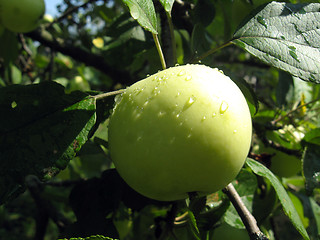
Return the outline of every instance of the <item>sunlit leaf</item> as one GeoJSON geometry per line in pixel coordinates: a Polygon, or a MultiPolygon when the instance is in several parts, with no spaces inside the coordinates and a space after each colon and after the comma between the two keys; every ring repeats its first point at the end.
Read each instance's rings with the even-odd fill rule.
{"type": "Polygon", "coordinates": [[[140,25],[147,30],[153,33],[153,34],[157,34],[157,20],[155,11],[154,6],[152,0],[123,0],[123,1],[128,7],[130,11],[131,16],[136,20],[137,20],[140,25]]]}
{"type": "Polygon", "coordinates": [[[285,213],[290,219],[292,223],[299,232],[304,239],[309,239],[306,229],[305,229],[301,220],[291,200],[286,191],[281,183],[278,179],[270,170],[260,163],[252,159],[248,158],[246,162],[246,166],[247,165],[251,168],[254,173],[260,176],[267,178],[270,182],[274,188],[277,194],[279,200],[285,213]]]}
{"type": "Polygon", "coordinates": [[[234,34],[232,42],[239,46],[268,64],[288,72],[293,75],[307,81],[318,83],[320,82],[320,53],[319,49],[320,45],[320,3],[302,4],[296,4],[272,2],[259,8],[253,13],[252,17],[243,23],[234,34]]]}

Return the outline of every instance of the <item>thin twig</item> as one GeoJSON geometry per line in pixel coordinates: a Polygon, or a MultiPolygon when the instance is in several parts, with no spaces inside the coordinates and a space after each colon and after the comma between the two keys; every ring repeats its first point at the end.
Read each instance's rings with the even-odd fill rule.
{"type": "Polygon", "coordinates": [[[263,239],[267,240],[268,238],[264,236],[264,235],[261,231],[258,226],[255,218],[254,217],[246,207],[242,201],[241,198],[232,184],[231,182],[230,184],[226,186],[223,190],[223,191],[228,197],[237,211],[245,226],[249,234],[251,240],[262,239],[263,239]]]}
{"type": "Polygon", "coordinates": [[[98,70],[114,79],[118,82],[124,84],[130,84],[134,81],[134,77],[126,70],[120,70],[115,68],[109,64],[104,56],[96,54],[82,48],[73,45],[68,43],[63,39],[59,38],[55,38],[52,34],[44,30],[38,29],[38,31],[34,31],[26,34],[25,35],[31,38],[36,41],[40,42],[41,44],[50,48],[54,51],[59,52],[63,54],[71,57],[77,61],[84,63],[85,65],[94,67],[98,70]]]}
{"type": "Polygon", "coordinates": [[[224,48],[232,44],[232,43],[233,42],[229,41],[223,44],[218,46],[219,47],[213,48],[210,50],[206,52],[192,61],[193,63],[197,63],[203,59],[216,52],[223,48],[224,48]]]}
{"type": "Polygon", "coordinates": [[[59,22],[74,12],[78,11],[81,8],[83,8],[90,3],[95,2],[93,1],[98,1],[96,0],[90,0],[78,6],[73,7],[66,11],[66,12],[46,26],[46,29],[50,28],[53,24],[59,22]]]}
{"type": "Polygon", "coordinates": [[[114,91],[100,94],[93,96],[96,100],[100,100],[108,97],[120,94],[124,92],[126,90],[122,89],[120,90],[114,91]]]}
{"type": "Polygon", "coordinates": [[[281,116],[270,123],[272,123],[274,125],[278,122],[282,120],[298,110],[308,105],[316,102],[320,100],[318,97],[317,99],[315,99],[304,104],[300,105],[297,107],[286,113],[285,115],[281,116]]]}
{"type": "Polygon", "coordinates": [[[27,45],[23,34],[19,33],[18,36],[23,49],[24,49],[29,56],[32,56],[33,55],[31,50],[30,49],[27,45]]]}

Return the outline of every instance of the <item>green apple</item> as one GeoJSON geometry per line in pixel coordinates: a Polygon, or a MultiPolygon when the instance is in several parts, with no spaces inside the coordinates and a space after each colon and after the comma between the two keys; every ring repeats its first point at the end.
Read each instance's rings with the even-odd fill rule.
{"type": "Polygon", "coordinates": [[[45,4],[44,0],[0,0],[0,13],[1,21],[4,26],[11,31],[24,33],[25,32],[29,32],[33,30],[38,27],[39,21],[42,17],[45,11],[45,4]]]}
{"type": "Polygon", "coordinates": [[[271,161],[270,170],[276,175],[280,177],[286,177],[286,178],[294,176],[298,174],[301,170],[302,164],[300,159],[295,156],[287,154],[283,152],[276,150],[272,148],[261,148],[263,149],[259,152],[262,153],[267,153],[271,155],[271,161]]]}
{"type": "MultiPolygon", "coordinates": [[[[286,177],[284,178],[292,177],[296,175],[300,172],[302,168],[302,164],[301,159],[293,155],[290,155],[283,152],[275,149],[271,147],[267,147],[260,141],[258,141],[256,145],[252,148],[253,152],[257,153],[258,154],[268,154],[270,157],[270,164],[269,169],[276,175],[280,177],[286,177]]],[[[268,131],[265,133],[266,137],[276,143],[278,143],[281,138],[276,131],[268,131]]],[[[294,142],[295,141],[291,141],[292,146],[295,147],[294,142]]]]}
{"type": "Polygon", "coordinates": [[[245,98],[235,83],[220,71],[203,65],[186,65],[174,67],[161,71],[138,82],[127,88],[117,101],[109,122],[109,145],[111,157],[120,175],[131,187],[141,194],[153,199],[165,201],[172,201],[187,198],[189,192],[196,192],[200,195],[205,195],[220,190],[233,180],[239,172],[244,163],[250,147],[252,134],[252,126],[250,112],[245,98]]]}
{"type": "Polygon", "coordinates": [[[250,238],[247,231],[244,229],[238,229],[231,226],[226,223],[221,223],[223,224],[214,230],[214,231],[212,240],[250,240],[250,238]]]}

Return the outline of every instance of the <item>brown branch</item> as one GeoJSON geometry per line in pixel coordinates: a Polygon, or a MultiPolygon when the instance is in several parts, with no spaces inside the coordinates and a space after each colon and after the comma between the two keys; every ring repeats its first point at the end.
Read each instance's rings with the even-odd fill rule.
{"type": "Polygon", "coordinates": [[[268,240],[261,231],[258,226],[255,218],[254,217],[246,207],[242,201],[241,198],[232,184],[231,182],[228,186],[223,189],[223,191],[228,197],[232,203],[238,213],[244,224],[247,230],[251,240],[255,240],[260,239],[268,240]]]}
{"type": "Polygon", "coordinates": [[[43,195],[44,186],[36,176],[32,175],[28,175],[25,180],[30,193],[35,202],[37,206],[38,215],[37,218],[36,235],[35,239],[43,239],[44,235],[46,231],[46,227],[49,219],[53,220],[60,230],[64,230],[66,226],[70,224],[69,220],[56,208],[50,200],[46,199],[43,195]]]}
{"type": "Polygon", "coordinates": [[[53,21],[46,26],[46,29],[48,29],[55,23],[59,22],[64,19],[69,15],[77,11],[81,8],[87,7],[85,6],[95,1],[98,1],[96,0],[88,0],[88,1],[78,6],[73,7],[69,9],[64,13],[53,21]]]}
{"type": "Polygon", "coordinates": [[[134,82],[131,75],[125,71],[116,69],[107,63],[104,57],[100,55],[94,54],[83,49],[72,45],[65,42],[63,39],[55,38],[47,31],[38,29],[37,31],[33,31],[25,35],[35,40],[55,51],[59,52],[85,64],[88,66],[91,66],[104,73],[112,78],[117,82],[125,84],[130,84],[134,82]]]}

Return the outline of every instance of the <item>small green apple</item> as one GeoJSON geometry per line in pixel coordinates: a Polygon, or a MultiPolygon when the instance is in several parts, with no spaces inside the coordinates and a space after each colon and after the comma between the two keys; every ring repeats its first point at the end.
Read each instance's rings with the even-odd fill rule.
{"type": "Polygon", "coordinates": [[[294,176],[298,174],[301,170],[302,164],[300,159],[295,156],[287,154],[283,152],[276,150],[272,148],[262,148],[262,150],[260,150],[260,153],[267,153],[271,155],[271,161],[270,170],[276,175],[280,177],[286,177],[286,178],[294,176]]]}
{"type": "Polygon", "coordinates": [[[212,240],[250,240],[250,238],[247,231],[244,229],[238,229],[231,226],[224,222],[217,228],[214,231],[212,240]]]}
{"type": "Polygon", "coordinates": [[[2,23],[5,27],[11,31],[24,33],[25,32],[29,32],[33,30],[38,26],[39,22],[45,11],[45,4],[44,0],[0,0],[0,16],[2,23]]]}
{"type": "Polygon", "coordinates": [[[141,194],[153,199],[165,201],[172,201],[187,198],[189,192],[196,192],[200,195],[205,195],[220,190],[234,179],[243,165],[249,150],[252,136],[252,126],[250,112],[245,98],[235,83],[220,71],[203,65],[184,65],[166,69],[132,85],[117,100],[109,122],[109,144],[111,157],[120,175],[131,187],[141,194]]]}
{"type": "MultiPolygon", "coordinates": [[[[292,177],[296,175],[300,172],[302,168],[302,164],[301,159],[300,159],[296,156],[287,154],[271,147],[266,146],[259,140],[256,145],[252,148],[253,152],[257,153],[258,154],[267,154],[270,160],[270,165],[268,166],[271,171],[276,175],[280,177],[286,177],[284,178],[292,177]]],[[[275,131],[268,131],[264,134],[266,134],[267,138],[271,140],[276,143],[278,143],[279,138],[275,131]]]]}

